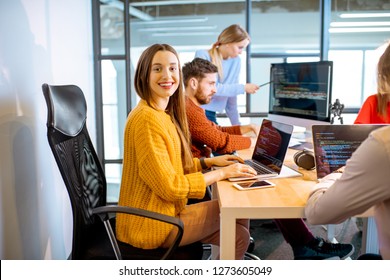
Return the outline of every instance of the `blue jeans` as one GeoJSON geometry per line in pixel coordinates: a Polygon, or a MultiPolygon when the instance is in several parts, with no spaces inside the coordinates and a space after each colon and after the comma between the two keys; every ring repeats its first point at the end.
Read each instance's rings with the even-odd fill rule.
{"type": "MultiPolygon", "coordinates": [[[[211,244],[219,246],[220,238],[220,213],[218,200],[214,199],[208,201],[187,205],[177,216],[183,222],[185,230],[184,231],[180,246],[187,245],[199,241],[205,244],[211,244]]],[[[249,245],[250,239],[249,224],[249,220],[245,219],[236,219],[236,259],[242,260],[249,245]]],[[[176,235],[177,229],[173,229],[168,236],[165,242],[161,247],[166,248],[171,245],[176,235]]]]}

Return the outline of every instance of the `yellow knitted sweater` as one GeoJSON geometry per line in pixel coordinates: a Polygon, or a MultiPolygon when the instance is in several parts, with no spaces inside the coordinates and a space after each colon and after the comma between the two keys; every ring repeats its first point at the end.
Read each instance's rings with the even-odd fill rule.
{"type": "MultiPolygon", "coordinates": [[[[128,116],[124,136],[124,152],[122,178],[119,201],[119,205],[140,208],[172,216],[177,216],[187,203],[187,198],[201,198],[205,195],[206,184],[201,171],[184,175],[181,157],[181,146],[179,136],[170,116],[163,111],[152,108],[142,99],[128,116]]],[[[165,223],[131,215],[117,214],[116,234],[119,240],[140,248],[149,249],[156,248],[162,245],[173,226],[165,223]]],[[[194,159],[195,166],[199,166],[198,159],[194,159]]]]}

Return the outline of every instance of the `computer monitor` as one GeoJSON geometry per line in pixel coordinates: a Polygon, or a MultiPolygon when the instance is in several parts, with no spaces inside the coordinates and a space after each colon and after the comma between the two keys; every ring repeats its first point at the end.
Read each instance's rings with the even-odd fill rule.
{"type": "Polygon", "coordinates": [[[297,127],[303,127],[311,131],[312,124],[323,124],[330,123],[331,111],[330,113],[331,99],[332,79],[333,61],[319,61],[317,62],[281,63],[275,63],[271,64],[270,77],[271,82],[270,87],[269,112],[268,118],[274,120],[292,124],[297,127]]]}

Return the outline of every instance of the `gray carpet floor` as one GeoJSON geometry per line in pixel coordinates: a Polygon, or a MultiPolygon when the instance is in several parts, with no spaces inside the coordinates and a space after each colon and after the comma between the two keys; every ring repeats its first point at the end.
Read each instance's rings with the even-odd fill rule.
{"type": "MultiPolygon", "coordinates": [[[[251,220],[250,227],[251,236],[255,239],[255,249],[251,252],[262,260],[293,260],[294,258],[292,249],[289,244],[285,241],[283,236],[272,220],[251,220]]],[[[350,259],[355,260],[361,254],[362,242],[361,220],[357,223],[356,217],[346,220],[343,224],[335,225],[334,234],[335,239],[340,243],[349,243],[353,244],[355,250],[350,259]]],[[[306,223],[309,229],[310,229],[314,236],[321,237],[327,240],[327,227],[320,225],[313,226],[306,223]]],[[[210,258],[210,249],[205,249],[203,259],[206,260],[210,258]]]]}
{"type": "MultiPolygon", "coordinates": [[[[276,225],[270,220],[251,220],[251,229],[250,227],[251,235],[255,241],[255,247],[252,253],[264,260],[293,260],[294,258],[292,250],[289,244],[284,239],[276,225]]],[[[351,218],[343,223],[335,226],[335,238],[340,243],[350,243],[354,245],[355,251],[351,258],[352,259],[356,259],[361,253],[362,237],[362,233],[356,223],[356,218],[351,218]]],[[[314,235],[326,239],[327,235],[326,227],[322,226],[307,225],[314,235]]]]}

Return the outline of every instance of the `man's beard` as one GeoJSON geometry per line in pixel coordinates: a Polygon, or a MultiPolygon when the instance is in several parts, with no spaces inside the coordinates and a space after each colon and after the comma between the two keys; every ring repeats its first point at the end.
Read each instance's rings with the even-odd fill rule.
{"type": "Polygon", "coordinates": [[[204,105],[209,103],[211,99],[210,97],[204,95],[200,89],[198,88],[195,93],[195,97],[197,100],[199,104],[204,105]]]}

